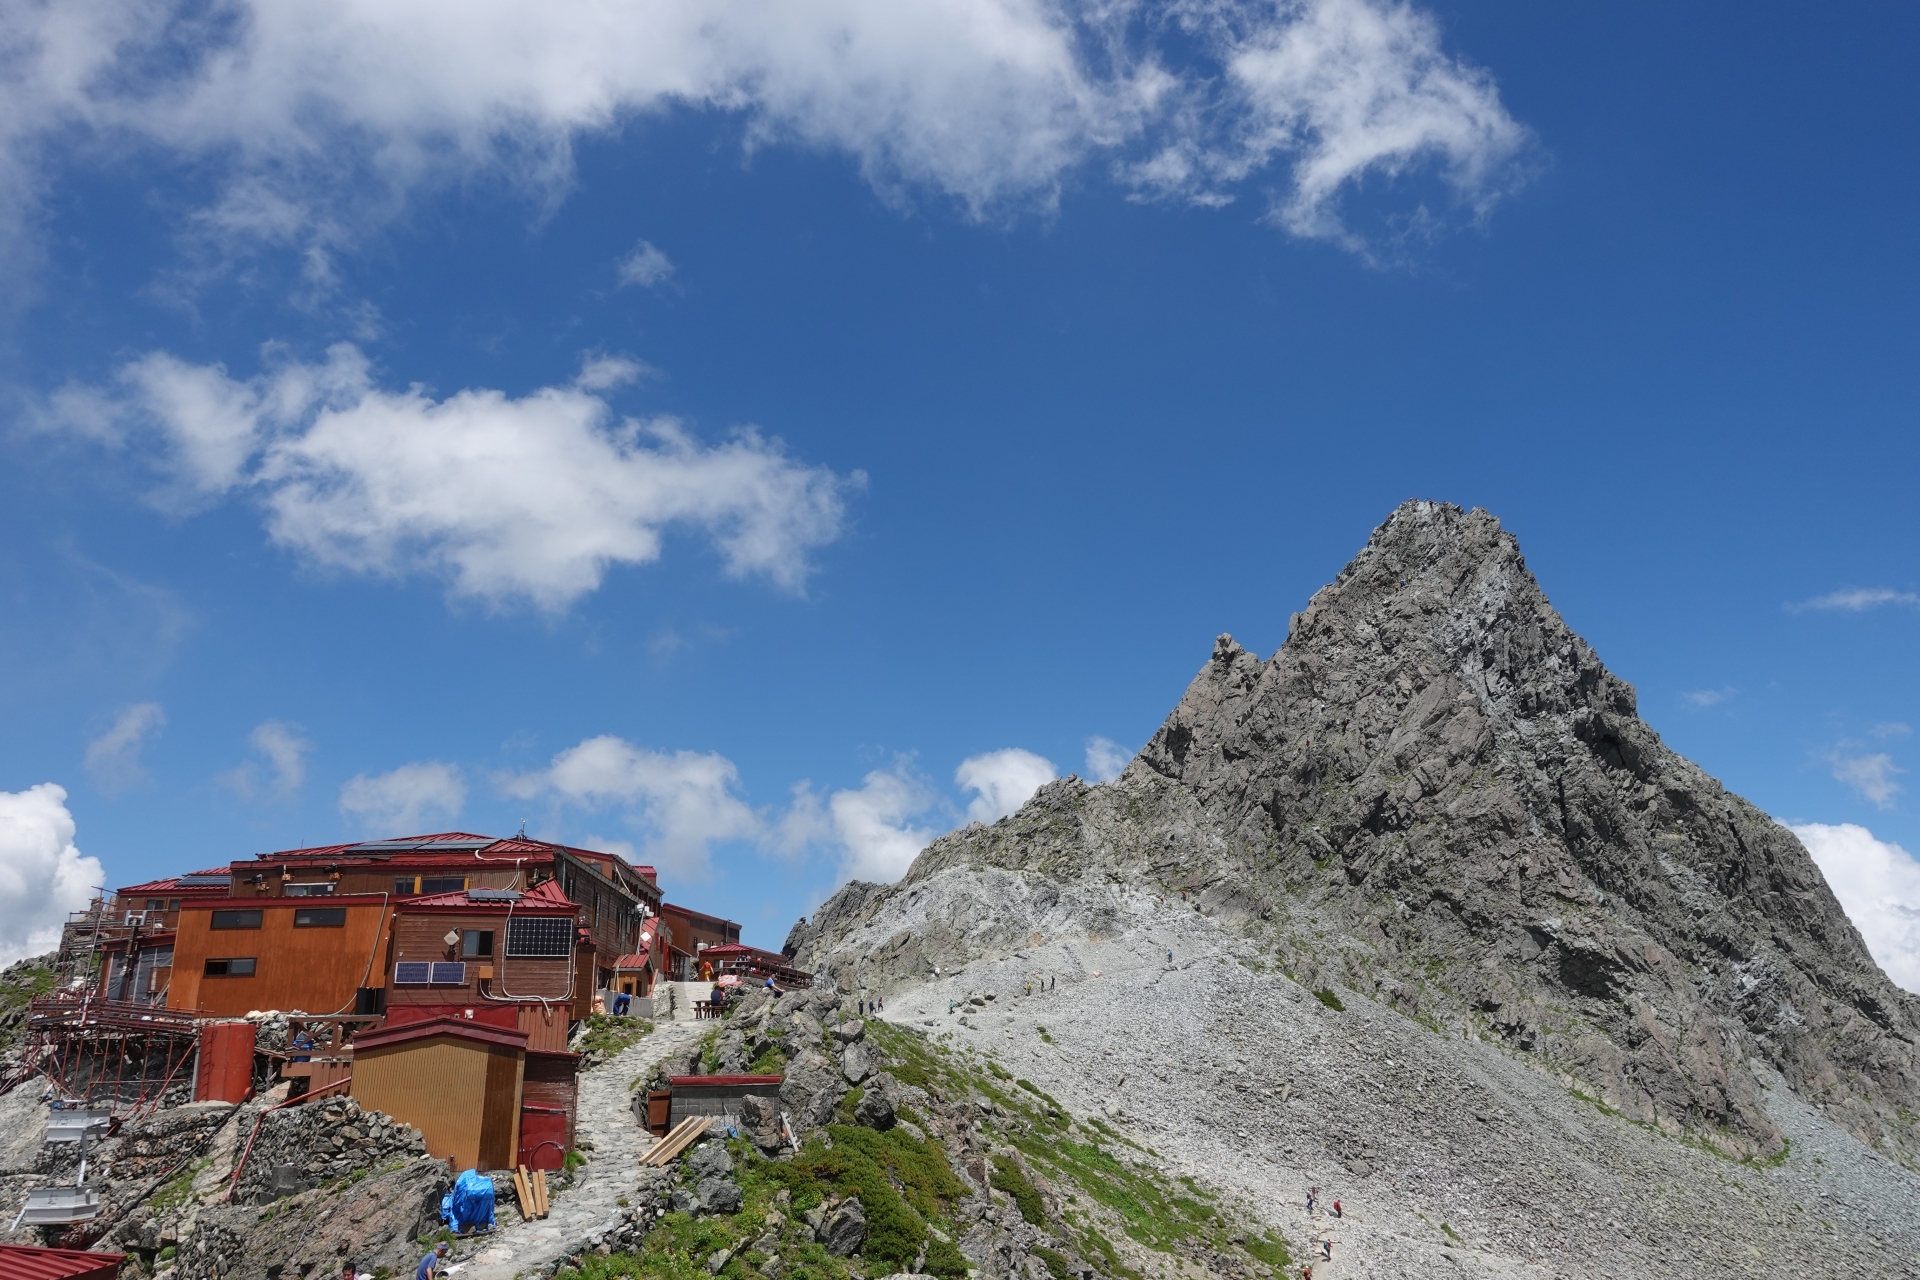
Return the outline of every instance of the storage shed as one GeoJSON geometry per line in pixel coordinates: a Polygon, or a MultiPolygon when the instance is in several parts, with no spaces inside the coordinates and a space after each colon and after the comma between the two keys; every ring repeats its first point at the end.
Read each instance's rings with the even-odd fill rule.
{"type": "Polygon", "coordinates": [[[527,1038],[524,1032],[443,1016],[357,1037],[351,1093],[364,1109],[378,1110],[419,1129],[431,1154],[465,1168],[512,1168],[518,1153],[527,1038]]]}
{"type": "Polygon", "coordinates": [[[671,1076],[671,1096],[668,1129],[690,1116],[711,1116],[737,1120],[743,1100],[750,1095],[777,1098],[784,1079],[782,1075],[712,1075],[708,1076],[671,1076]]]}

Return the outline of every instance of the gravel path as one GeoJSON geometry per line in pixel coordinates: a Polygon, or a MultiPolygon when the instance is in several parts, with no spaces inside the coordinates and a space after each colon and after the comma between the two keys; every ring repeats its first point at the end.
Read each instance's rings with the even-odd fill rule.
{"type": "Polygon", "coordinates": [[[639,1159],[655,1140],[639,1126],[629,1107],[628,1082],[650,1073],[655,1064],[672,1053],[686,1051],[712,1026],[704,1022],[659,1023],[655,1032],[580,1078],[578,1136],[594,1144],[587,1164],[578,1170],[573,1186],[553,1195],[549,1217],[524,1222],[510,1193],[497,1205],[498,1232],[474,1244],[458,1245],[455,1259],[466,1263],[458,1273],[460,1280],[504,1280],[548,1265],[574,1251],[594,1232],[613,1225],[622,1211],[618,1202],[635,1188],[639,1159]]]}

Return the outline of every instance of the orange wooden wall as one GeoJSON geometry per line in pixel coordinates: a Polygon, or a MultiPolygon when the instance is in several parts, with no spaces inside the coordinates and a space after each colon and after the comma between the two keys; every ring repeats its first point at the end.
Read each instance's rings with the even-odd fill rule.
{"type": "Polygon", "coordinates": [[[183,906],[176,935],[168,1007],[239,1017],[253,1010],[297,1010],[309,1013],[351,1012],[358,986],[385,986],[387,908],[378,898],[260,898],[216,901],[212,909],[261,910],[261,929],[211,930],[211,909],[183,906]],[[348,914],[344,927],[293,927],[296,908],[344,907],[348,914]],[[252,977],[204,975],[208,958],[253,957],[257,970],[252,977]]]}
{"type": "Polygon", "coordinates": [[[430,1154],[441,1159],[453,1158],[457,1168],[511,1168],[517,1151],[524,1054],[502,1046],[491,1046],[448,1036],[431,1036],[418,1041],[356,1050],[350,1093],[363,1108],[379,1110],[420,1130],[430,1154]]]}

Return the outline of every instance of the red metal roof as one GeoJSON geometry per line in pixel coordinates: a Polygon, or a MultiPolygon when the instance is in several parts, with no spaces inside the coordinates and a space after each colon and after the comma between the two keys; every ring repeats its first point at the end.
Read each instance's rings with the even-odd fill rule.
{"type": "Polygon", "coordinates": [[[182,879],[191,876],[220,876],[229,874],[229,869],[224,866],[208,870],[189,872],[120,888],[114,891],[116,896],[145,893],[156,894],[210,894],[225,895],[227,890],[226,886],[180,886],[178,882],[182,879]]]}
{"type": "Polygon", "coordinates": [[[408,912],[423,908],[457,908],[463,911],[498,911],[504,915],[510,906],[515,912],[528,911],[547,913],[558,911],[573,912],[579,907],[565,896],[555,880],[547,880],[522,894],[517,901],[472,901],[466,889],[403,899],[397,903],[397,910],[408,912]]]}
{"type": "Polygon", "coordinates": [[[618,957],[612,963],[611,967],[616,970],[642,969],[648,967],[650,963],[650,949],[639,952],[626,954],[618,957]]]}
{"type": "Polygon", "coordinates": [[[126,1256],[121,1254],[44,1248],[24,1245],[0,1244],[0,1280],[113,1280],[126,1256]]]}
{"type": "Polygon", "coordinates": [[[708,1076],[670,1076],[670,1085],[676,1089],[684,1088],[768,1085],[779,1086],[784,1080],[784,1075],[712,1075],[708,1076]]]}
{"type": "Polygon", "coordinates": [[[663,903],[661,908],[662,912],[673,911],[689,917],[732,927],[736,932],[742,927],[738,922],[675,904],[663,903]]]}
{"type": "Polygon", "coordinates": [[[396,1045],[443,1035],[524,1049],[529,1037],[528,1033],[450,1017],[437,1017],[374,1032],[357,1034],[354,1040],[356,1055],[368,1049],[396,1045]]]}

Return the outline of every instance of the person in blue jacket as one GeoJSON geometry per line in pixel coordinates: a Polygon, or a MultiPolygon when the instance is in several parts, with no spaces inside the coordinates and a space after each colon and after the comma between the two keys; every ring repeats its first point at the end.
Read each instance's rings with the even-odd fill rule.
{"type": "Polygon", "coordinates": [[[436,1244],[433,1251],[422,1258],[416,1269],[415,1280],[434,1280],[442,1273],[442,1266],[450,1251],[447,1243],[443,1241],[436,1244]]]}

